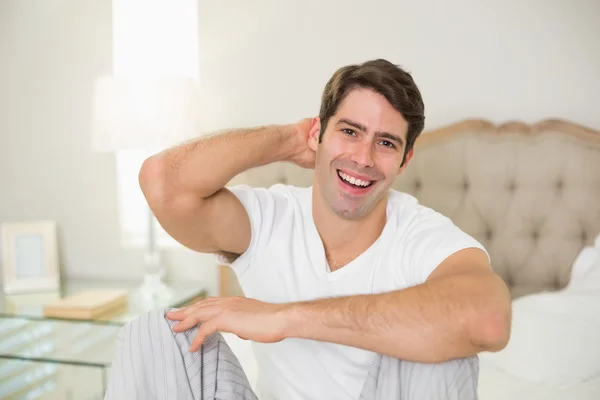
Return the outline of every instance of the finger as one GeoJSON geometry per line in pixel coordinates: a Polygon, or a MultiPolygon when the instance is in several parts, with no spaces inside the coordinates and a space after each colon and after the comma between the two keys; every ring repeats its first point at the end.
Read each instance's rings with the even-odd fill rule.
{"type": "Polygon", "coordinates": [[[167,314],[167,318],[175,320],[181,320],[193,313],[200,308],[207,306],[212,305],[221,301],[221,299],[217,297],[209,297],[203,300],[202,300],[190,305],[179,309],[170,311],[167,314]]]}
{"type": "Polygon", "coordinates": [[[172,329],[176,332],[184,331],[190,329],[196,325],[200,324],[217,316],[221,310],[221,308],[217,306],[212,306],[210,307],[205,307],[201,308],[191,309],[191,313],[188,314],[183,318],[179,320],[180,322],[175,324],[172,329]]]}
{"type": "Polygon", "coordinates": [[[166,313],[166,317],[171,320],[176,320],[180,321],[188,316],[188,314],[185,310],[189,307],[185,307],[177,310],[172,310],[166,313]]]}
{"type": "Polygon", "coordinates": [[[214,297],[210,297],[205,299],[188,306],[175,310],[168,311],[166,315],[168,319],[172,320],[176,320],[180,321],[184,319],[188,316],[193,313],[198,309],[205,306],[211,305],[217,302],[218,298],[214,297]]]}
{"type": "Polygon", "coordinates": [[[194,315],[187,316],[186,318],[175,324],[174,324],[172,328],[174,332],[182,332],[188,330],[201,323],[200,322],[198,316],[194,314],[194,315]]]}
{"type": "Polygon", "coordinates": [[[216,319],[212,319],[200,325],[199,329],[192,342],[189,348],[189,352],[194,352],[198,351],[203,344],[207,338],[217,331],[216,319]]]}
{"type": "Polygon", "coordinates": [[[205,307],[214,306],[219,304],[223,304],[223,299],[218,297],[210,297],[203,300],[197,302],[190,306],[190,310],[197,310],[201,309],[205,307]]]}
{"type": "Polygon", "coordinates": [[[218,301],[220,301],[222,297],[210,296],[208,297],[207,297],[194,303],[194,305],[206,304],[218,301]]]}
{"type": "Polygon", "coordinates": [[[205,304],[209,304],[220,301],[222,299],[219,297],[209,296],[211,297],[207,297],[194,303],[193,306],[201,305],[205,304]]]}
{"type": "Polygon", "coordinates": [[[172,320],[178,320],[180,321],[186,318],[190,315],[195,313],[196,308],[195,304],[180,309],[171,311],[166,314],[167,318],[171,319],[172,320]]]}

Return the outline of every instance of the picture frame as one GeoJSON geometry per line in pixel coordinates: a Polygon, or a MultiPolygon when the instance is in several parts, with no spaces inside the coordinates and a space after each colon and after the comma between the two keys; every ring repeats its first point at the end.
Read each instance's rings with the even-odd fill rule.
{"type": "Polygon", "coordinates": [[[26,222],[10,222],[1,224],[0,237],[1,236],[3,289],[5,294],[16,294],[55,291],[60,290],[60,278],[56,223],[52,221],[28,221],[26,222]]]}

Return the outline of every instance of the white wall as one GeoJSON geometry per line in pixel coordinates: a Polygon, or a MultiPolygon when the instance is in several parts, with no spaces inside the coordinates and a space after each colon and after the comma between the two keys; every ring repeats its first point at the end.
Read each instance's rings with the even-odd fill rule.
{"type": "Polygon", "coordinates": [[[531,122],[548,117],[568,118],[600,129],[600,72],[600,3],[596,0],[469,0],[437,1],[377,0],[372,1],[274,0],[223,0],[219,1],[200,1],[201,80],[205,90],[207,126],[217,127],[292,120],[317,113],[322,88],[335,69],[345,64],[382,56],[412,71],[426,102],[427,129],[467,117],[482,117],[497,121],[516,118],[531,122]]]}
{"type": "MultiPolygon", "coordinates": [[[[204,97],[203,114],[206,131],[236,126],[291,121],[318,113],[321,91],[328,78],[339,66],[376,57],[384,57],[411,70],[425,97],[428,129],[468,117],[485,117],[497,122],[517,118],[529,122],[549,117],[566,118],[600,129],[600,76],[600,25],[596,21],[600,11],[600,3],[594,0],[466,1],[388,1],[258,0],[199,1],[200,78],[204,97]]],[[[72,276],[107,276],[133,278],[140,275],[141,252],[120,248],[117,221],[114,157],[89,151],[89,127],[93,79],[111,70],[111,36],[110,0],[1,0],[0,5],[0,221],[46,218],[58,221],[64,274],[72,276]]],[[[199,281],[213,290],[216,286],[216,269],[199,266],[206,258],[187,251],[168,252],[166,258],[171,276],[199,281]]]]}
{"type": "MultiPolygon", "coordinates": [[[[117,214],[117,200],[114,155],[93,153],[90,149],[91,102],[94,78],[112,71],[111,0],[1,0],[0,5],[0,222],[36,219],[52,219],[58,222],[62,273],[72,277],[84,276],[135,279],[141,276],[142,255],[140,251],[121,248],[117,214]]],[[[170,273],[173,278],[190,278],[204,283],[211,289],[216,288],[216,270],[198,266],[202,258],[188,251],[173,251],[166,254],[165,261],[171,266],[170,273]]]]}
{"type": "MultiPolygon", "coordinates": [[[[114,183],[114,164],[111,159],[90,153],[88,136],[90,112],[89,102],[94,77],[111,71],[110,1],[54,0],[50,1],[20,0],[5,0],[0,3],[0,121],[0,221],[17,221],[33,219],[52,219],[58,222],[61,259],[68,272],[87,271],[101,271],[105,265],[112,266],[122,254],[118,248],[114,183]]],[[[132,260],[124,253],[126,262],[132,260]]]]}

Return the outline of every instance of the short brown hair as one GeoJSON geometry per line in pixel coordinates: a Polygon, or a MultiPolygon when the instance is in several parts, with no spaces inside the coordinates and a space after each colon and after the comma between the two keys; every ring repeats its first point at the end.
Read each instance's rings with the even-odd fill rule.
{"type": "Polygon", "coordinates": [[[323,92],[319,116],[321,121],[321,128],[319,139],[320,144],[329,120],[337,111],[340,104],[352,89],[363,88],[371,89],[384,96],[395,109],[401,113],[408,123],[407,141],[404,156],[412,149],[417,138],[424,129],[424,105],[421,94],[411,75],[398,66],[384,59],[375,59],[356,65],[348,65],[337,70],[326,84],[323,92]]]}

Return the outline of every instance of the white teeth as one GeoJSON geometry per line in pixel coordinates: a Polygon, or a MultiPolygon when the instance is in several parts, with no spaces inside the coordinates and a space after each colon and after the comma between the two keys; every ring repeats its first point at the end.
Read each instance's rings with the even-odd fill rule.
{"type": "Polygon", "coordinates": [[[344,180],[354,185],[365,187],[366,187],[370,186],[372,182],[364,181],[355,178],[347,175],[340,171],[338,171],[340,177],[344,180]]]}

